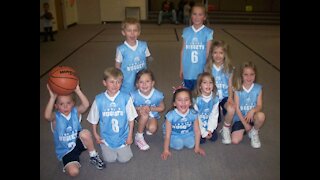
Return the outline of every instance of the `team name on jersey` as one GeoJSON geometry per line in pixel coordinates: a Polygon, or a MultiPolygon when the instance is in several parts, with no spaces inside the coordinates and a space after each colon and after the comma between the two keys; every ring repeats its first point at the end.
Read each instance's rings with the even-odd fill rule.
{"type": "Polygon", "coordinates": [[[124,113],[120,108],[117,110],[111,110],[113,109],[106,111],[102,112],[102,116],[106,117],[113,116],[113,117],[122,116],[124,115],[124,113]]]}
{"type": "Polygon", "coordinates": [[[243,106],[240,106],[240,110],[243,111],[248,111],[254,108],[256,106],[252,105],[247,105],[243,106]]]}
{"type": "Polygon", "coordinates": [[[180,123],[172,125],[172,128],[177,129],[186,129],[192,125],[192,122],[188,122],[184,123],[180,123]]]}
{"type": "Polygon", "coordinates": [[[127,71],[135,71],[141,69],[145,66],[145,63],[143,62],[139,64],[136,64],[130,65],[127,67],[127,71]]]}
{"type": "Polygon", "coordinates": [[[225,84],[216,84],[217,88],[220,89],[227,89],[229,87],[225,84]]]}
{"type": "Polygon", "coordinates": [[[64,134],[61,136],[59,136],[59,141],[68,142],[69,141],[77,138],[77,131],[72,131],[71,134],[68,135],[64,134]]]}
{"type": "Polygon", "coordinates": [[[205,114],[200,114],[199,117],[201,119],[209,119],[209,115],[204,113],[205,114]]]}
{"type": "Polygon", "coordinates": [[[191,45],[186,45],[186,49],[197,50],[204,50],[205,48],[205,46],[201,44],[189,44],[191,45]]]}

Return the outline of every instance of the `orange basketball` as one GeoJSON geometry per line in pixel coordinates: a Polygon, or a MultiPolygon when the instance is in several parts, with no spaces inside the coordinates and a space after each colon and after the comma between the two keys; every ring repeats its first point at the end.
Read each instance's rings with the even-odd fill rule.
{"type": "Polygon", "coordinates": [[[48,83],[50,87],[51,90],[55,93],[59,95],[68,95],[72,93],[75,89],[78,83],[78,79],[79,80],[76,74],[76,72],[73,68],[66,66],[57,66],[50,71],[49,76],[48,83]]]}

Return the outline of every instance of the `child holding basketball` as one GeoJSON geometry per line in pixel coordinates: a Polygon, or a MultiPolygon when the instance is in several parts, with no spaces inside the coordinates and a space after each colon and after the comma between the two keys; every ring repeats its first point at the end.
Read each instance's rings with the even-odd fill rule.
{"type": "Polygon", "coordinates": [[[194,148],[194,152],[203,156],[205,155],[205,151],[200,147],[200,131],[199,127],[198,114],[192,107],[192,94],[190,90],[186,88],[182,87],[175,90],[173,97],[172,104],[173,102],[173,107],[168,112],[165,117],[165,121],[163,125],[164,141],[164,148],[161,157],[165,161],[171,154],[169,147],[170,147],[176,150],[180,150],[184,147],[190,148],[194,148]]]}
{"type": "Polygon", "coordinates": [[[122,71],[116,68],[113,67],[105,69],[104,73],[104,77],[102,83],[106,87],[106,91],[101,93],[96,96],[89,113],[87,119],[93,126],[93,133],[97,143],[99,144],[102,150],[102,154],[105,161],[109,162],[113,162],[118,161],[122,163],[128,162],[133,156],[130,146],[133,141],[133,134],[134,120],[138,115],[133,104],[132,99],[129,94],[121,92],[120,88],[122,84],[123,76],[122,71]],[[100,132],[98,134],[97,128],[98,123],[100,132]]]}
{"type": "Polygon", "coordinates": [[[143,70],[139,71],[136,77],[135,83],[137,87],[137,90],[131,93],[133,99],[134,105],[138,113],[138,128],[137,132],[135,136],[135,143],[139,148],[141,150],[147,150],[151,147],[145,142],[143,135],[144,130],[146,127],[146,134],[151,135],[155,133],[157,129],[159,118],[160,120],[160,112],[164,111],[165,106],[163,101],[164,97],[163,93],[153,87],[155,83],[153,72],[147,69],[143,70]]]}
{"type": "Polygon", "coordinates": [[[101,160],[96,150],[95,150],[92,138],[90,131],[84,129],[83,130],[79,120],[80,115],[86,111],[89,106],[89,102],[87,98],[80,89],[79,84],[74,91],[77,94],[81,101],[81,103],[79,106],[75,106],[74,98],[73,94],[67,95],[58,95],[51,90],[49,85],[47,85],[48,90],[50,95],[49,101],[45,109],[44,118],[50,122],[54,122],[53,135],[54,137],[55,151],[58,159],[63,162],[64,168],[62,170],[71,176],[76,176],[79,174],[79,170],[81,166],[79,162],[79,157],[82,151],[89,150],[90,160],[91,164],[95,165],[99,169],[103,169],[105,166],[104,162],[101,160]],[[55,107],[56,111],[52,112],[55,107]]]}
{"type": "Polygon", "coordinates": [[[184,84],[188,89],[193,90],[196,84],[198,74],[203,73],[207,59],[212,42],[213,36],[213,30],[209,28],[204,25],[204,21],[206,20],[206,11],[204,5],[193,5],[191,12],[191,16],[192,26],[188,27],[183,30],[182,36],[183,40],[180,57],[180,70],[179,75],[184,84]]]}
{"type": "Polygon", "coordinates": [[[146,42],[144,41],[137,40],[140,34],[141,30],[140,22],[134,18],[126,18],[122,23],[122,35],[125,36],[125,40],[123,44],[118,46],[116,50],[115,67],[119,69],[123,72],[123,83],[121,87],[121,91],[125,93],[129,93],[135,90],[135,78],[137,73],[141,70],[147,68],[147,59],[150,55],[150,53],[146,42]]]}

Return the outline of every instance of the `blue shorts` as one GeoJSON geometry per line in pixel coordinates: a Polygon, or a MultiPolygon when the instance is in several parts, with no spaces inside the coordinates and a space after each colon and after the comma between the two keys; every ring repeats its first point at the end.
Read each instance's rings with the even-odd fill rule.
{"type": "MultiPolygon", "coordinates": [[[[241,121],[238,121],[234,122],[232,126],[231,133],[234,131],[241,130],[241,129],[245,129],[244,126],[241,121]]],[[[250,122],[250,125],[252,126],[255,124],[252,122],[250,122]]],[[[245,130],[244,132],[246,132],[245,130]]]]}
{"type": "Polygon", "coordinates": [[[197,81],[198,80],[188,80],[184,79],[183,82],[184,80],[184,87],[185,87],[192,91],[192,89],[193,91],[196,85],[197,81]]]}
{"type": "Polygon", "coordinates": [[[83,144],[79,137],[77,137],[76,141],[76,145],[73,150],[68,153],[64,156],[63,157],[62,159],[63,163],[64,166],[70,162],[75,161],[80,162],[79,157],[82,152],[86,150],[86,149],[83,144]]]}
{"type": "Polygon", "coordinates": [[[184,146],[188,148],[193,148],[195,144],[195,140],[194,136],[188,136],[184,137],[180,138],[182,137],[177,137],[171,136],[170,141],[170,147],[176,150],[181,150],[184,146]]]}

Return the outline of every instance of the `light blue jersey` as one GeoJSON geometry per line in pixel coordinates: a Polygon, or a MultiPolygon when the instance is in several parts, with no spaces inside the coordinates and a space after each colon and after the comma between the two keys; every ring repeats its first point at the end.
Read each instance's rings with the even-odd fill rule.
{"type": "Polygon", "coordinates": [[[78,133],[78,131],[81,131],[82,129],[81,125],[79,121],[77,109],[74,106],[69,114],[71,115],[69,120],[59,112],[55,112],[56,126],[53,132],[55,148],[55,151],[58,159],[61,161],[63,157],[64,156],[68,153],[73,150],[76,145],[76,141],[78,133]]]}
{"type": "MultiPolygon", "coordinates": [[[[189,136],[194,136],[194,132],[193,125],[194,122],[197,118],[198,114],[195,110],[191,109],[187,110],[189,111],[185,113],[187,114],[182,114],[176,109],[169,111],[166,115],[166,120],[167,120],[171,123],[172,127],[171,137],[178,138],[183,138],[189,136]]],[[[165,135],[165,123],[164,121],[162,128],[163,126],[163,131],[165,135]]]]}
{"type": "Polygon", "coordinates": [[[203,25],[202,27],[201,27],[197,30],[192,26],[185,28],[184,29],[182,35],[185,45],[183,48],[182,62],[183,68],[183,73],[184,79],[189,80],[193,80],[197,79],[198,74],[204,72],[204,68],[206,63],[206,60],[207,42],[212,40],[213,38],[213,30],[203,25]]]}
{"type": "Polygon", "coordinates": [[[117,148],[125,144],[128,137],[129,129],[129,123],[127,118],[126,109],[126,105],[130,97],[128,94],[120,92],[114,100],[112,101],[106,96],[104,92],[97,95],[95,99],[98,108],[100,120],[99,119],[100,135],[106,142],[111,148],[117,148]]]}
{"type": "MultiPolygon", "coordinates": [[[[163,101],[164,97],[163,93],[159,91],[158,90],[153,88],[148,96],[143,95],[139,90],[137,90],[131,93],[132,99],[133,97],[133,102],[135,107],[146,106],[154,107],[158,107],[162,101],[163,101]]],[[[160,115],[159,113],[154,111],[150,113],[150,116],[153,117],[158,120],[159,118],[160,120],[160,115]]]]}
{"type": "Polygon", "coordinates": [[[150,52],[148,50],[147,43],[143,41],[137,41],[137,48],[134,50],[131,48],[126,44],[125,43],[117,47],[117,53],[119,53],[122,55],[121,70],[124,76],[123,81],[121,88],[121,91],[129,94],[131,92],[135,90],[135,86],[134,82],[135,82],[136,75],[140,70],[145,69],[147,68],[146,59],[146,52],[150,52]]]}
{"type": "MultiPolygon", "coordinates": [[[[245,115],[252,109],[256,107],[257,103],[258,97],[262,89],[262,87],[260,84],[254,83],[248,91],[245,90],[245,89],[241,91],[235,91],[235,92],[239,98],[239,108],[243,116],[247,116],[245,115]]],[[[235,113],[235,115],[233,121],[235,122],[240,120],[239,116],[235,113]]]]}
{"type": "Polygon", "coordinates": [[[219,113],[219,100],[217,96],[212,96],[213,93],[211,93],[211,95],[207,97],[199,96],[196,99],[195,108],[198,112],[199,113],[198,117],[199,121],[200,129],[202,137],[206,137],[208,134],[208,130],[212,132],[217,128],[218,117],[219,113]]]}
{"type": "Polygon", "coordinates": [[[219,101],[221,102],[224,98],[229,96],[228,87],[229,89],[229,81],[231,74],[225,73],[223,70],[223,66],[219,66],[221,67],[219,68],[214,65],[213,64],[212,70],[212,74],[215,79],[217,88],[218,90],[219,101]]]}

